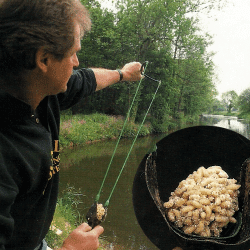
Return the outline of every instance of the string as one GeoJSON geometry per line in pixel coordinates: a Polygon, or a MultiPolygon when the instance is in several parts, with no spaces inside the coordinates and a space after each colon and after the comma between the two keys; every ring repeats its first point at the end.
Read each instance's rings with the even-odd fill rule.
{"type": "MultiPolygon", "coordinates": [[[[108,166],[103,180],[98,193],[97,194],[95,200],[95,201],[97,204],[100,198],[101,191],[103,187],[107,176],[114,158],[117,148],[121,138],[130,114],[133,104],[135,100],[141,84],[142,80],[142,78],[141,78],[138,85],[133,99],[129,109],[125,120],[121,131],[116,144],[115,148],[111,157],[111,159],[108,166]]],[[[145,70],[146,69],[148,62],[145,66],[145,70]]]]}
{"type": "Polygon", "coordinates": [[[140,131],[144,123],[148,113],[150,109],[155,98],[157,92],[161,84],[161,81],[159,81],[159,83],[155,92],[152,99],[148,109],[139,128],[137,133],[134,139],[129,151],[122,167],[119,173],[114,185],[108,198],[104,205],[104,207],[106,207],[108,206],[112,195],[118,182],[121,175],[126,164],[131,152],[134,145],[136,141],[140,131]]]}
{"type": "MultiPolygon", "coordinates": [[[[128,154],[122,167],[120,171],[113,187],[109,196],[108,200],[106,201],[104,206],[107,207],[109,204],[110,199],[112,195],[120,177],[128,159],[136,140],[142,127],[151,106],[161,83],[161,81],[156,80],[144,74],[144,73],[146,70],[148,63],[147,61],[142,65],[141,71],[142,71],[144,66],[144,72],[142,72],[142,75],[152,80],[159,82],[158,86],[155,93],[154,94],[151,102],[147,111],[139,128],[136,136],[131,146],[128,154]]],[[[110,161],[108,166],[104,177],[98,193],[97,194],[95,200],[96,203],[98,203],[102,189],[106,180],[106,178],[110,169],[114,157],[124,130],[127,122],[130,115],[130,113],[139,90],[143,77],[140,80],[133,99],[129,109],[125,120],[121,131],[114,150],[110,161]]]]}

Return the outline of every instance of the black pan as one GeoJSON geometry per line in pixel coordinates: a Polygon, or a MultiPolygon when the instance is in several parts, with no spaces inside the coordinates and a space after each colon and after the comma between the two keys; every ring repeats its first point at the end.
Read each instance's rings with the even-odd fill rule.
{"type": "Polygon", "coordinates": [[[248,160],[250,156],[250,141],[243,136],[233,131],[217,127],[209,126],[198,126],[184,129],[178,131],[170,134],[156,144],[157,149],[153,152],[146,154],[144,158],[140,164],[135,177],[133,187],[133,202],[135,214],[142,229],[146,235],[159,249],[170,250],[178,246],[184,250],[188,249],[201,250],[225,249],[246,250],[250,249],[250,206],[249,202],[250,176],[250,164],[248,160]],[[219,165],[228,173],[229,177],[236,179],[241,186],[239,200],[239,210],[235,215],[237,223],[230,226],[222,232],[220,237],[212,237],[208,238],[186,234],[177,228],[169,222],[164,213],[163,202],[167,202],[171,194],[182,180],[186,179],[188,175],[197,170],[200,166],[209,167],[214,165],[219,165]]]}

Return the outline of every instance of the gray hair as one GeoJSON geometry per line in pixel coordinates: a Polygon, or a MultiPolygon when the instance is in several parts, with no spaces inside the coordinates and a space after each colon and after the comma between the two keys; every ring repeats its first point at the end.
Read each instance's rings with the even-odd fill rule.
{"type": "Polygon", "coordinates": [[[62,60],[68,51],[74,45],[74,24],[75,20],[81,27],[81,35],[90,30],[91,26],[91,22],[89,13],[79,0],[0,0],[0,77],[4,79],[8,78],[12,74],[18,74],[25,70],[33,70],[36,66],[35,59],[37,50],[42,47],[44,48],[45,52],[50,53],[58,60],[62,60]]]}

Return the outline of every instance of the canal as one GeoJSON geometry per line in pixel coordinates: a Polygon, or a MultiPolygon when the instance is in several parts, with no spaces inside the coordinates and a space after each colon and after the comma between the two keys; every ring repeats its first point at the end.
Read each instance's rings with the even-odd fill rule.
{"type": "MultiPolygon", "coordinates": [[[[158,248],[152,244],[144,234],[139,225],[134,214],[132,200],[132,189],[134,176],[139,165],[144,156],[156,143],[168,134],[162,134],[157,136],[150,136],[138,139],[135,144],[119,181],[111,198],[107,217],[105,221],[102,225],[105,230],[102,237],[110,243],[110,249],[156,250],[158,248]]],[[[99,190],[114,149],[117,141],[107,141],[64,150],[61,156],[60,190],[64,190],[67,185],[73,186],[77,189],[80,189],[83,194],[82,201],[83,202],[79,208],[79,212],[85,216],[90,206],[93,204],[95,197],[99,190]]],[[[132,140],[126,139],[120,141],[119,145],[101,194],[100,203],[105,203],[108,197],[131,146],[132,140]]],[[[249,125],[242,120],[239,120],[235,117],[213,116],[203,115],[199,125],[209,125],[218,126],[238,132],[248,138],[250,138],[250,130],[249,125]]]]}

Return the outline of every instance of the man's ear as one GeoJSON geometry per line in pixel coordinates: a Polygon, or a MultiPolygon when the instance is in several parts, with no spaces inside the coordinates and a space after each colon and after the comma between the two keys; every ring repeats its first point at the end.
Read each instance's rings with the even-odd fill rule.
{"type": "Polygon", "coordinates": [[[43,72],[46,73],[48,69],[48,63],[49,57],[50,55],[44,51],[44,50],[42,47],[38,49],[36,55],[36,64],[39,69],[43,72]]]}

